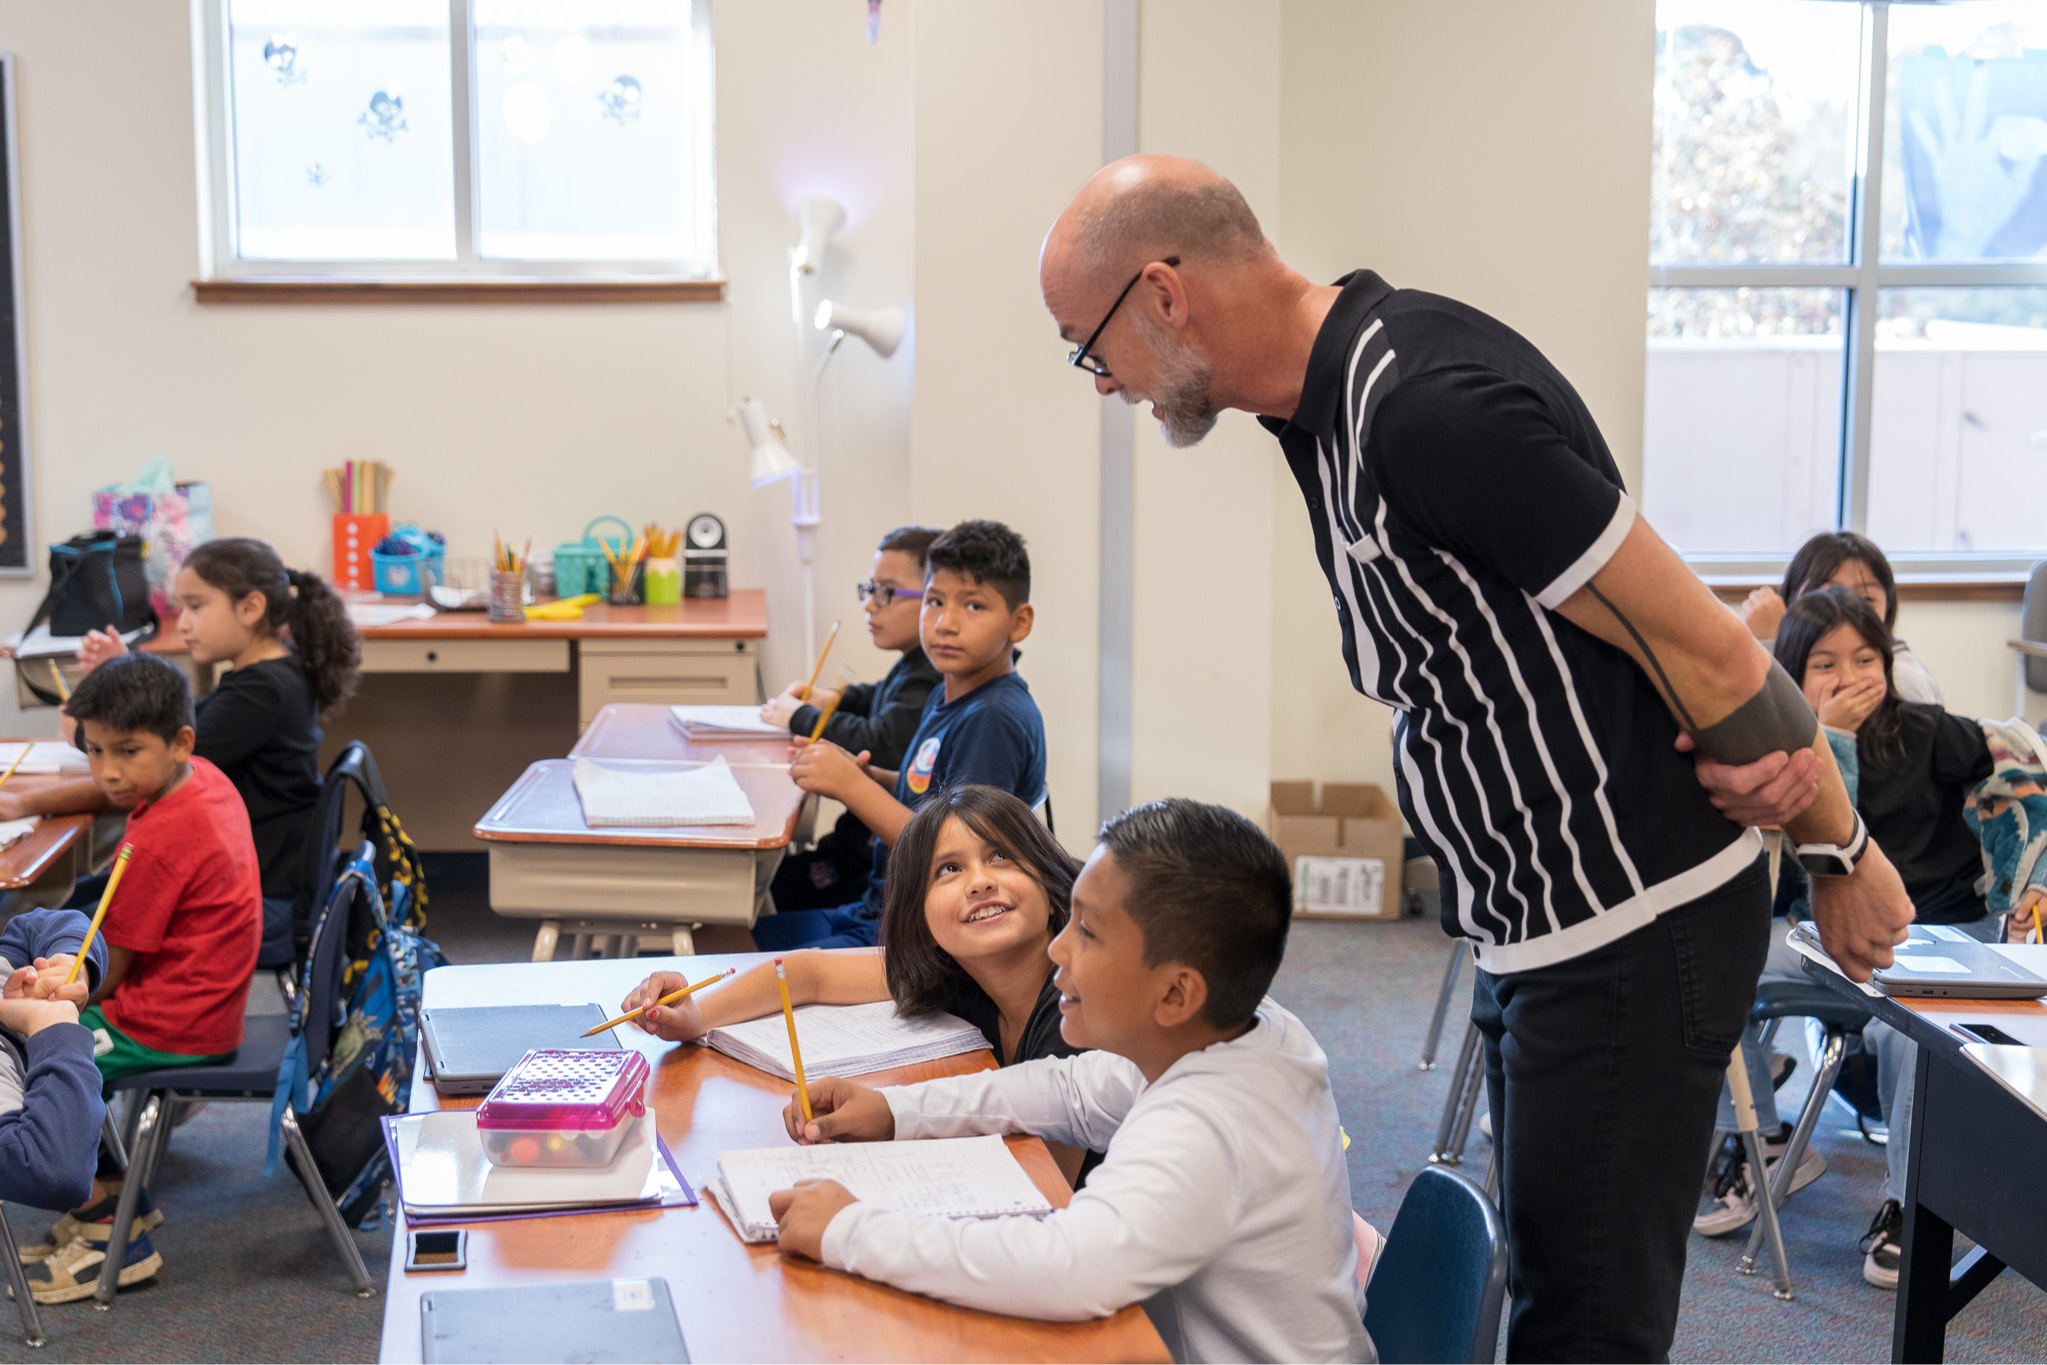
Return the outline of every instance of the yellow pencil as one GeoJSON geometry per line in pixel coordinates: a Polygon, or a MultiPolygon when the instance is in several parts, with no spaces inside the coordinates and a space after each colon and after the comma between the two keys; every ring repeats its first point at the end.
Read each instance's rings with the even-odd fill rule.
{"type": "Polygon", "coordinates": [[[68,703],[70,696],[70,690],[60,667],[56,661],[53,659],[48,661],[48,665],[59,693],[61,702],[68,703]]]}
{"type": "Polygon", "coordinates": [[[648,1004],[589,1029],[579,1036],[586,1038],[639,1018],[652,1008],[665,1007],[679,1001],[697,990],[715,983],[736,973],[736,968],[728,967],[725,971],[670,993],[648,1004]]]}
{"type": "Polygon", "coordinates": [[[2042,914],[2040,903],[2036,902],[2034,906],[2034,928],[2028,940],[2047,944],[2047,925],[2043,925],[2042,914]]]}
{"type": "Polygon", "coordinates": [[[32,742],[24,741],[22,751],[11,764],[9,764],[4,773],[0,773],[0,785],[4,785],[5,781],[10,778],[32,750],[32,742]]]}
{"type": "Polygon", "coordinates": [[[827,725],[841,702],[848,679],[847,671],[842,668],[839,688],[828,705],[823,709],[809,738],[814,745],[822,736],[827,725]]]}
{"type": "Polygon", "coordinates": [[[74,983],[84,963],[131,857],[133,850],[132,844],[123,844],[113,865],[108,882],[85,938],[63,983],[67,986],[74,983]]]}
{"type": "Polygon", "coordinates": [[[817,658],[810,676],[799,695],[799,699],[807,702],[818,677],[841,628],[841,621],[835,620],[826,641],[817,658]]]}
{"type": "Polygon", "coordinates": [[[787,987],[783,959],[778,956],[774,960],[781,1005],[788,1032],[798,1097],[806,1123],[812,1121],[814,1116],[807,1092],[807,1084],[801,1057],[793,1011],[787,987]]]}

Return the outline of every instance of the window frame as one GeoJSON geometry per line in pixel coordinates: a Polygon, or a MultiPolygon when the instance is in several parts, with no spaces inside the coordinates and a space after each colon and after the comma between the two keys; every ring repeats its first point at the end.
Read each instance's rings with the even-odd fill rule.
{"type": "Polygon", "coordinates": [[[418,287],[435,284],[502,294],[507,287],[691,285],[688,291],[658,291],[648,297],[718,297],[723,278],[719,246],[717,199],[715,54],[710,0],[690,0],[698,175],[692,203],[704,252],[698,260],[510,260],[476,255],[475,212],[481,196],[476,152],[475,49],[470,0],[448,0],[451,42],[451,102],[456,254],[453,260],[266,260],[241,258],[237,253],[229,37],[226,0],[196,0],[193,7],[194,90],[199,145],[201,274],[195,283],[202,297],[238,297],[234,287],[247,283],[249,297],[290,287],[356,289],[386,284],[418,287]]]}
{"type": "MultiPolygon", "coordinates": [[[[1878,291],[1885,288],[2047,286],[2047,262],[1884,264],[1881,252],[1884,139],[1888,85],[1888,21],[1890,5],[1908,0],[1853,0],[1863,11],[1859,105],[1849,211],[1850,262],[1842,265],[1707,264],[1649,265],[1649,288],[1825,287],[1845,292],[1843,417],[1837,526],[1860,533],[1867,527],[1878,291]]],[[[1888,555],[1901,573],[2002,576],[2029,569],[2042,555],[2000,553],[1903,552],[1888,555]]],[[[1696,552],[1684,557],[1700,573],[1731,580],[1780,577],[1790,555],[1696,552]]]]}

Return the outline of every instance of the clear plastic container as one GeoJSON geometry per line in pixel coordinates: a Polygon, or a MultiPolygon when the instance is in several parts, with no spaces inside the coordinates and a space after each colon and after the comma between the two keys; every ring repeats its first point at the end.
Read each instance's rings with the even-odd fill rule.
{"type": "Polygon", "coordinates": [[[477,1111],[477,1129],[486,1154],[494,1164],[533,1167],[600,1167],[610,1164],[631,1127],[646,1111],[645,1088],[651,1069],[638,1051],[529,1050],[498,1082],[477,1111]]]}

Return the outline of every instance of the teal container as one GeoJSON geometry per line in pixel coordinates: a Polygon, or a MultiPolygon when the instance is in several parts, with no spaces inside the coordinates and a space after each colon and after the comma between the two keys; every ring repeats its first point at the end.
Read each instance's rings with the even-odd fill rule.
{"type": "Polygon", "coordinates": [[[603,547],[608,542],[615,554],[622,554],[631,543],[633,532],[631,526],[622,518],[606,515],[595,518],[586,527],[581,540],[559,544],[554,551],[556,594],[564,598],[590,593],[608,595],[611,587],[610,565],[603,547]],[[607,522],[615,523],[621,530],[621,536],[615,540],[601,539],[595,533],[600,525],[607,522]]]}

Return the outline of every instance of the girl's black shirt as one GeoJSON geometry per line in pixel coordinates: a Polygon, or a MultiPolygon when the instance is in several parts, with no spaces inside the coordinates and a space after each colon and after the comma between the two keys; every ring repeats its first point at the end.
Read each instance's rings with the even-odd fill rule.
{"type": "Polygon", "coordinates": [[[317,757],[323,736],[302,666],[294,653],[224,672],[215,688],[196,702],[196,753],[219,767],[241,795],[248,812],[265,897],[294,897],[302,879],[305,841],[321,786],[317,757]]]}
{"type": "Polygon", "coordinates": [[[1921,922],[1954,924],[1973,921],[1988,912],[1976,886],[1984,871],[1981,845],[1962,817],[1967,792],[1992,773],[1993,763],[1981,726],[1933,704],[1901,703],[1903,758],[1877,764],[1866,748],[1861,748],[1857,805],[1872,836],[1899,872],[1921,922]]]}

